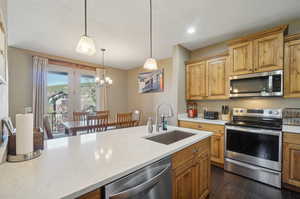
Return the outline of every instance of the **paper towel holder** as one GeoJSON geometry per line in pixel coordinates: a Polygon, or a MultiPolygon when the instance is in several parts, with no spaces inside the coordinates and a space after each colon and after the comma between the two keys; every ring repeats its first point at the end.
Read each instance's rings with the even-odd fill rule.
{"type": "Polygon", "coordinates": [[[8,162],[19,162],[26,161],[34,159],[38,157],[42,154],[42,150],[38,150],[25,154],[12,155],[8,154],[7,159],[8,162]]]}

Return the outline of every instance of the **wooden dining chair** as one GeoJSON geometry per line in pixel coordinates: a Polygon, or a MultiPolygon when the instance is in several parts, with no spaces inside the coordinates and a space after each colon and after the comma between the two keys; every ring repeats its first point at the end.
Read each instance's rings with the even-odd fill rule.
{"type": "Polygon", "coordinates": [[[108,115],[109,117],[110,111],[108,110],[104,110],[106,111],[96,111],[96,115],[108,115]]]}
{"type": "Polygon", "coordinates": [[[139,126],[140,124],[140,123],[142,116],[142,111],[135,109],[137,110],[135,110],[131,113],[133,113],[132,119],[134,120],[134,126],[139,126]]]}
{"type": "Polygon", "coordinates": [[[107,130],[108,122],[108,116],[107,114],[105,115],[101,115],[87,116],[88,132],[100,132],[105,131],[107,130]]]}
{"type": "Polygon", "coordinates": [[[134,125],[134,121],[132,117],[133,113],[132,115],[132,112],[128,113],[118,113],[117,116],[117,128],[124,128],[133,127],[134,125]]]}
{"type": "Polygon", "coordinates": [[[87,117],[88,113],[86,112],[73,112],[73,120],[76,121],[86,121],[87,119],[87,117]]]}
{"type": "Polygon", "coordinates": [[[43,119],[43,123],[44,127],[47,137],[47,139],[53,139],[62,137],[66,137],[67,136],[63,133],[57,133],[53,134],[50,123],[49,118],[48,114],[47,116],[46,114],[43,119]]]}

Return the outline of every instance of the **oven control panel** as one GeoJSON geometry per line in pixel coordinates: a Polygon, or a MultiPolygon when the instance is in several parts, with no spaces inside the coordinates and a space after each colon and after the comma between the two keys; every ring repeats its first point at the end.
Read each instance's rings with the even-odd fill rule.
{"type": "Polygon", "coordinates": [[[282,118],[282,110],[280,109],[255,109],[237,108],[233,108],[233,116],[244,116],[257,117],[261,117],[278,118],[282,118]]]}

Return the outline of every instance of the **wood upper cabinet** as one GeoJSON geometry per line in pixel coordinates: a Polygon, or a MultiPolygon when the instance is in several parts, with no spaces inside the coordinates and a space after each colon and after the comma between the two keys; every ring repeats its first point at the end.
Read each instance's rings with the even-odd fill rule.
{"type": "Polygon", "coordinates": [[[259,39],[254,40],[254,72],[263,72],[267,71],[278,70],[283,68],[283,53],[284,49],[283,47],[284,43],[283,38],[283,33],[267,36],[259,39]]]}
{"type": "Polygon", "coordinates": [[[227,57],[223,57],[219,58],[210,60],[207,61],[207,73],[208,79],[207,83],[208,87],[208,99],[223,99],[228,98],[228,83],[227,62],[227,57]]]}
{"type": "Polygon", "coordinates": [[[253,43],[251,40],[250,42],[246,42],[233,45],[229,47],[230,63],[230,75],[237,75],[248,74],[253,72],[253,54],[252,56],[253,50],[253,43]]]}
{"type": "Polygon", "coordinates": [[[300,39],[292,41],[290,41],[285,44],[285,58],[284,77],[284,97],[291,98],[295,97],[300,97],[300,39]]]}
{"type": "Polygon", "coordinates": [[[228,83],[229,85],[227,68],[228,64],[228,57],[223,55],[217,58],[216,57],[206,60],[204,60],[186,65],[186,98],[189,100],[215,99],[224,99],[228,98],[228,83]]]}
{"type": "Polygon", "coordinates": [[[300,134],[286,133],[284,133],[283,156],[283,182],[287,184],[295,186],[300,188],[300,134]]]}
{"type": "Polygon", "coordinates": [[[189,65],[186,66],[186,91],[187,99],[193,100],[202,99],[206,97],[206,62],[202,62],[198,63],[189,65]]]}
{"type": "Polygon", "coordinates": [[[210,188],[210,138],[201,141],[176,153],[172,157],[172,173],[173,199],[204,199],[209,194],[210,188]]]}
{"type": "Polygon", "coordinates": [[[230,76],[240,75],[261,72],[265,72],[282,69],[283,68],[284,34],[285,30],[287,29],[287,25],[281,25],[268,30],[260,32],[236,39],[229,41],[230,67],[230,76]]]}

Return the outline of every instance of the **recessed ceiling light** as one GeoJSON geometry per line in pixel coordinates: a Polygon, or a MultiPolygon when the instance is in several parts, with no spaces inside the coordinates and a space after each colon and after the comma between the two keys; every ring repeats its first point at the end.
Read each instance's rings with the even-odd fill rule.
{"type": "Polygon", "coordinates": [[[194,34],[196,31],[194,27],[191,27],[187,29],[187,33],[190,34],[194,34]]]}

